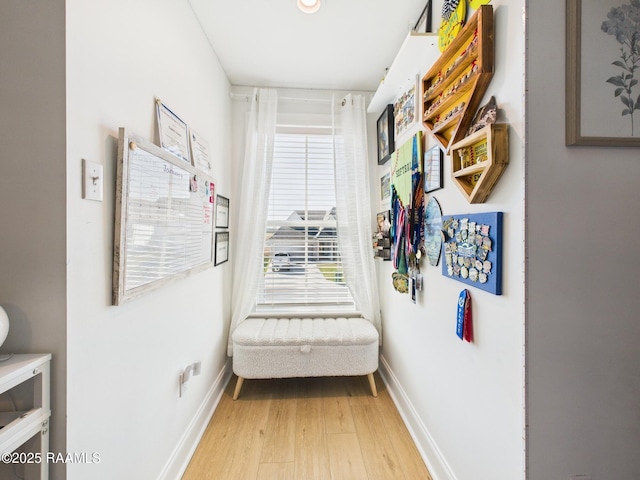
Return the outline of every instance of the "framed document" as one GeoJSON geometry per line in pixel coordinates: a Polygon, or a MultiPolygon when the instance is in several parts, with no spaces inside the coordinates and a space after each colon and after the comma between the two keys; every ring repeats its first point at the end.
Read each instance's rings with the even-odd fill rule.
{"type": "Polygon", "coordinates": [[[190,141],[192,164],[195,167],[205,172],[210,173],[211,171],[211,166],[209,152],[209,145],[203,137],[191,129],[189,133],[190,141]]]}
{"type": "Polygon", "coordinates": [[[216,227],[221,228],[229,228],[229,199],[221,195],[217,195],[216,200],[216,227]]]}
{"type": "Polygon", "coordinates": [[[156,100],[158,135],[160,147],[168,151],[183,160],[191,164],[189,148],[189,140],[187,124],[183,121],[157,98],[156,100]]]}
{"type": "Polygon", "coordinates": [[[229,249],[229,232],[216,232],[215,237],[215,256],[214,265],[219,265],[228,261],[229,249]]]}
{"type": "Polygon", "coordinates": [[[424,188],[425,193],[427,193],[443,188],[443,151],[437,144],[425,153],[424,162],[425,177],[424,188]]]}

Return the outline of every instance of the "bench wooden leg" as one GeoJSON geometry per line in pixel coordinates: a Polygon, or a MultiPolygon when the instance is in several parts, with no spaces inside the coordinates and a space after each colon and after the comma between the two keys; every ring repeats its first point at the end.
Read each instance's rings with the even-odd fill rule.
{"type": "Polygon", "coordinates": [[[242,377],[238,377],[237,380],[233,396],[233,400],[237,400],[238,397],[244,381],[244,378],[242,377]]]}
{"type": "Polygon", "coordinates": [[[374,377],[373,373],[367,374],[372,394],[375,397],[377,397],[377,391],[374,377]]]}

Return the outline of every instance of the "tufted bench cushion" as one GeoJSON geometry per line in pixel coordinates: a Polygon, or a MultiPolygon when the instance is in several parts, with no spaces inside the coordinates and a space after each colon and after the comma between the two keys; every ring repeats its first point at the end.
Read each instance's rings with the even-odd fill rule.
{"type": "Polygon", "coordinates": [[[274,378],[371,375],[370,382],[373,380],[372,373],[378,369],[378,332],[372,324],[364,318],[324,317],[320,318],[249,318],[240,323],[232,333],[233,351],[233,371],[238,376],[241,387],[242,379],[274,378]]]}

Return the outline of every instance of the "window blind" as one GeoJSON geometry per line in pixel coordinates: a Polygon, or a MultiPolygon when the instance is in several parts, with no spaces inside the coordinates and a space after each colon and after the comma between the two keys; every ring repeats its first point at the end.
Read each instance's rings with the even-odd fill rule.
{"type": "Polygon", "coordinates": [[[354,302],[344,281],[341,256],[338,247],[335,211],[336,202],[333,139],[330,128],[281,126],[276,134],[268,210],[264,243],[264,272],[257,300],[257,310],[303,311],[354,310],[354,302]]]}

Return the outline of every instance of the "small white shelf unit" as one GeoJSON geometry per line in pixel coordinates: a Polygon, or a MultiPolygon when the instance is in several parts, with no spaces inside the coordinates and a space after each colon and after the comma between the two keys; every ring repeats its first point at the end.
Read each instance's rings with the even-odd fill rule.
{"type": "MultiPolygon", "coordinates": [[[[416,33],[410,32],[405,39],[393,62],[372,98],[367,109],[367,113],[376,113],[381,114],[386,105],[394,103],[411,85],[417,81],[417,77],[423,73],[437,60],[441,53],[438,47],[438,33],[416,33]]],[[[416,99],[421,98],[418,91],[416,92],[416,99]]]]}
{"type": "Polygon", "coordinates": [[[0,395],[10,394],[14,408],[9,411],[0,412],[0,454],[5,454],[13,452],[32,438],[35,446],[25,458],[29,461],[15,461],[15,468],[24,469],[24,480],[36,479],[45,480],[49,478],[49,470],[47,460],[47,453],[49,449],[49,419],[51,414],[50,405],[50,366],[51,354],[15,354],[7,360],[0,363],[0,395]]]}

